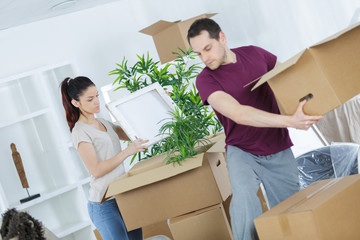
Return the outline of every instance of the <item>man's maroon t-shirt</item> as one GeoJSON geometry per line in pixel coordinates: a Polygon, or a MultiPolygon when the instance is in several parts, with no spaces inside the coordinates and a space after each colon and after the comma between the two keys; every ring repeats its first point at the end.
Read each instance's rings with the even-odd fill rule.
{"type": "MultiPolygon", "coordinates": [[[[274,95],[271,89],[267,83],[264,84],[252,91],[251,90],[255,83],[252,83],[244,88],[244,86],[260,77],[273,68],[276,63],[276,56],[261,48],[253,46],[246,46],[230,50],[235,53],[237,61],[233,63],[222,65],[216,70],[212,70],[207,67],[197,76],[196,83],[197,88],[204,104],[208,105],[207,99],[214,91],[223,91],[229,94],[237,100],[241,105],[246,105],[272,113],[279,113],[278,106],[274,95]]],[[[292,146],[287,128],[262,128],[236,124],[235,122],[215,111],[218,118],[223,125],[226,137],[226,145],[230,145],[235,146],[247,152],[257,155],[267,155],[276,153],[286,149],[292,146]]]]}

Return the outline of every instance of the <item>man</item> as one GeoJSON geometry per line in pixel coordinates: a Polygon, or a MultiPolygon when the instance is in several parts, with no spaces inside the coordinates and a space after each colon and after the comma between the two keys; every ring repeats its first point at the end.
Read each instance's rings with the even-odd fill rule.
{"type": "Polygon", "coordinates": [[[245,85],[258,78],[273,68],[276,63],[276,56],[258,47],[251,46],[229,49],[226,44],[226,37],[216,22],[205,17],[194,22],[188,31],[188,40],[192,48],[206,66],[198,76],[196,80],[196,86],[205,105],[210,104],[223,126],[226,137],[226,144],[227,164],[233,195],[230,207],[231,222],[235,240],[245,240],[257,238],[253,220],[262,213],[260,203],[256,195],[260,182],[264,184],[270,206],[274,206],[295,193],[299,190],[298,173],[294,157],[290,148],[292,144],[288,132],[287,127],[307,130],[313,124],[322,118],[321,116],[308,116],[303,113],[303,107],[306,101],[300,103],[294,115],[290,116],[280,115],[274,95],[267,82],[251,92],[252,85],[245,87],[245,85]]]}

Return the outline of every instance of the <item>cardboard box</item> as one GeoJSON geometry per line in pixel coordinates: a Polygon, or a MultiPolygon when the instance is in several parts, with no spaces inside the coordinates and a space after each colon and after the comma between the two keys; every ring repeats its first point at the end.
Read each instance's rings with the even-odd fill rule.
{"type": "Polygon", "coordinates": [[[213,141],[217,141],[206,151],[209,162],[211,162],[210,166],[212,169],[218,186],[222,186],[219,189],[224,202],[232,193],[231,192],[231,186],[230,181],[228,176],[228,172],[226,164],[225,139],[225,134],[220,134],[213,141]]]}
{"type": "Polygon", "coordinates": [[[152,36],[161,62],[163,64],[176,59],[176,55],[173,54],[173,52],[178,52],[179,48],[187,52],[190,46],[187,40],[187,32],[192,23],[196,20],[202,18],[209,18],[215,15],[216,13],[211,14],[203,14],[187,20],[183,21],[168,22],[168,21],[161,20],[139,31],[140,32],[152,36]]]}
{"type": "Polygon", "coordinates": [[[302,51],[285,62],[278,65],[272,70],[264,75],[260,79],[253,89],[266,82],[268,82],[276,97],[281,113],[289,115],[293,114],[296,110],[300,99],[308,96],[312,97],[307,103],[304,108],[305,113],[311,115],[323,115],[344,103],[354,96],[360,93],[360,50],[359,46],[360,40],[360,22],[328,38],[321,42],[302,51]]]}
{"type": "Polygon", "coordinates": [[[328,240],[351,239],[360,239],[360,175],[352,175],[341,178],[324,180],[316,182],[287,199],[254,220],[258,234],[261,240],[278,240],[285,239],[290,240],[294,239],[328,240]]]}
{"type": "MultiPolygon", "coordinates": [[[[146,226],[193,211],[220,203],[225,200],[231,193],[230,185],[226,169],[225,159],[224,155],[210,152],[206,152],[182,162],[182,166],[174,165],[166,165],[164,162],[166,155],[164,154],[142,161],[136,164],[129,172],[110,184],[106,193],[106,198],[115,196],[118,205],[128,230],[132,230],[137,228],[146,226]]],[[[212,142],[224,141],[224,135],[211,138],[212,142]]]]}
{"type": "Polygon", "coordinates": [[[143,235],[143,239],[147,239],[151,237],[159,236],[165,236],[172,240],[174,239],[169,228],[167,220],[164,220],[164,221],[143,227],[142,229],[143,235]]]}
{"type": "Polygon", "coordinates": [[[359,147],[358,158],[358,172],[360,175],[360,166],[359,168],[360,164],[360,149],[359,147]]]}
{"type": "Polygon", "coordinates": [[[202,240],[232,240],[233,238],[231,228],[222,204],[219,204],[214,206],[203,209],[184,215],[180,216],[170,219],[169,223],[169,227],[175,240],[187,240],[191,239],[202,240]]]}
{"type": "Polygon", "coordinates": [[[269,210],[270,208],[267,197],[265,190],[264,185],[261,183],[257,192],[257,196],[259,199],[261,205],[262,211],[263,213],[269,210]]]}
{"type": "Polygon", "coordinates": [[[223,204],[224,210],[228,220],[231,228],[232,228],[231,223],[230,208],[231,201],[232,197],[232,195],[231,195],[221,204],[223,204]]]}

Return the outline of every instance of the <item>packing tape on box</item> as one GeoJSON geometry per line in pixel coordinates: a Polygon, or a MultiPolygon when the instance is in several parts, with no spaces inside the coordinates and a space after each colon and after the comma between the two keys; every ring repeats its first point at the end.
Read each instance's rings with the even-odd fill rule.
{"type": "Polygon", "coordinates": [[[320,192],[325,190],[329,188],[342,179],[340,178],[336,178],[331,180],[323,186],[308,195],[304,198],[294,204],[284,211],[283,213],[279,215],[278,220],[282,231],[284,236],[290,236],[291,234],[291,228],[288,220],[287,213],[289,213],[294,208],[299,206],[307,201],[311,198],[318,194],[320,192]]]}

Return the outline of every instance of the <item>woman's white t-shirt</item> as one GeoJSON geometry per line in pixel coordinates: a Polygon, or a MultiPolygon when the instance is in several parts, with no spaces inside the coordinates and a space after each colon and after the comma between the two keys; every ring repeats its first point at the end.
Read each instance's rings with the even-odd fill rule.
{"type": "MultiPolygon", "coordinates": [[[[76,122],[76,123],[72,131],[72,139],[74,148],[77,150],[80,142],[85,142],[92,143],[96,152],[97,158],[100,162],[111,158],[121,152],[121,147],[119,138],[115,131],[116,125],[102,118],[97,118],[105,127],[107,131],[105,132],[97,129],[85,123],[80,122],[76,122]]],[[[125,169],[123,163],[116,168],[107,174],[99,178],[96,178],[91,175],[90,188],[88,201],[99,202],[102,200],[108,185],[120,176],[125,173],[125,169]]]]}

